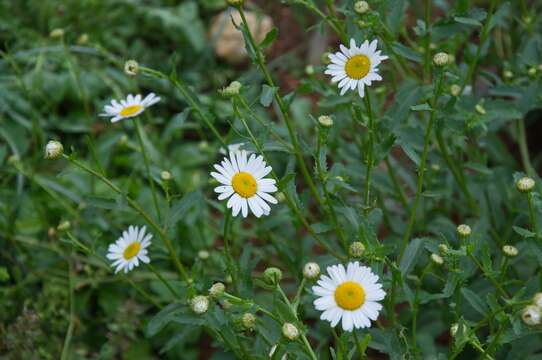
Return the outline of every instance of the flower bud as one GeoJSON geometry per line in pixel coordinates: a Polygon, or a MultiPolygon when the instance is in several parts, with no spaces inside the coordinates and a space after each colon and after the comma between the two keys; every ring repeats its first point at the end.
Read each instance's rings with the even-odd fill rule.
{"type": "Polygon", "coordinates": [[[125,62],[124,67],[124,71],[126,75],[130,76],[134,76],[138,74],[139,70],[139,65],[137,61],[133,60],[129,60],[125,62]]]}
{"type": "Polygon", "coordinates": [[[433,63],[437,66],[441,67],[449,64],[450,62],[450,55],[444,52],[440,52],[436,54],[435,54],[433,58],[433,63]]]}
{"type": "Polygon", "coordinates": [[[532,77],[534,77],[536,75],[537,71],[538,70],[534,67],[532,67],[528,69],[528,75],[532,77]]]}
{"type": "Polygon", "coordinates": [[[516,182],[516,186],[517,190],[523,193],[527,193],[531,191],[534,187],[535,186],[535,182],[532,178],[528,177],[522,177],[516,182]]]}
{"type": "Polygon", "coordinates": [[[461,237],[466,237],[470,236],[471,232],[471,227],[465,224],[461,224],[456,228],[457,234],[461,237]]]}
{"type": "Polygon", "coordinates": [[[50,140],[47,144],[45,148],[45,159],[50,159],[52,160],[60,158],[63,154],[63,144],[58,141],[54,140],[50,140]]]}
{"type": "Polygon", "coordinates": [[[50,37],[54,39],[61,38],[65,35],[65,33],[64,29],[60,28],[55,28],[57,29],[53,29],[49,34],[50,37]]]}
{"type": "Polygon", "coordinates": [[[458,84],[454,84],[450,87],[450,91],[452,95],[456,97],[460,95],[461,91],[461,86],[457,85],[458,84]]]}
{"type": "Polygon", "coordinates": [[[357,1],[354,5],[354,9],[356,13],[360,14],[360,15],[365,13],[369,11],[370,9],[370,8],[369,4],[365,1],[357,1]]]}
{"type": "Polygon", "coordinates": [[[227,4],[231,6],[237,7],[243,5],[244,0],[226,0],[227,4]]]}
{"type": "Polygon", "coordinates": [[[305,73],[310,76],[310,75],[314,75],[315,72],[314,67],[313,65],[307,65],[305,68],[305,73]]]}
{"type": "Polygon", "coordinates": [[[210,256],[208,251],[204,250],[200,250],[198,253],[198,257],[202,260],[207,260],[209,257],[210,256]]]}
{"type": "Polygon", "coordinates": [[[482,104],[478,104],[475,106],[475,110],[478,114],[482,115],[485,115],[486,113],[486,111],[482,104]]]}
{"type": "Polygon", "coordinates": [[[219,91],[225,97],[231,97],[235,96],[239,94],[242,87],[241,83],[237,81],[233,81],[226,87],[219,91]]]}
{"type": "Polygon", "coordinates": [[[330,116],[324,115],[322,115],[318,117],[318,121],[320,125],[326,128],[332,127],[334,123],[332,118],[330,116]]]}
{"type": "Polygon", "coordinates": [[[62,221],[57,227],[57,230],[60,231],[66,231],[70,229],[71,227],[71,223],[69,221],[65,220],[66,221],[62,221]]]}
{"type": "Polygon", "coordinates": [[[509,80],[513,78],[514,75],[513,72],[509,70],[505,70],[503,73],[504,78],[509,80]]]}
{"type": "Polygon", "coordinates": [[[253,331],[255,328],[256,322],[256,318],[254,314],[250,313],[244,313],[242,317],[242,324],[245,329],[249,331],[253,331]]]}
{"type": "Polygon", "coordinates": [[[431,261],[435,264],[439,266],[443,265],[444,263],[444,262],[443,258],[439,255],[435,253],[434,253],[432,254],[431,255],[431,261]]]}
{"type": "Polygon", "coordinates": [[[509,245],[504,245],[502,248],[502,250],[505,256],[510,257],[514,257],[518,255],[518,250],[515,246],[509,245]]]}
{"type": "Polygon", "coordinates": [[[365,251],[365,247],[363,243],[359,242],[354,242],[350,244],[349,249],[349,255],[354,258],[360,258],[363,254],[365,251]]]}
{"type": "Polygon", "coordinates": [[[533,298],[533,304],[538,307],[541,312],[542,312],[542,292],[539,292],[538,294],[537,292],[533,298]]]}
{"type": "Polygon", "coordinates": [[[447,245],[445,244],[439,244],[438,249],[439,247],[439,251],[442,256],[446,255],[446,253],[447,253],[449,249],[447,245]]]}
{"type": "Polygon", "coordinates": [[[164,181],[168,181],[171,180],[172,176],[170,172],[168,171],[162,171],[160,175],[162,180],[164,181]]]}
{"type": "Polygon", "coordinates": [[[282,332],[285,337],[290,340],[296,340],[299,336],[299,331],[295,325],[291,323],[285,323],[282,327],[282,332]]]}
{"type": "Polygon", "coordinates": [[[225,286],[223,283],[219,282],[215,283],[209,288],[209,296],[213,298],[217,298],[221,296],[224,292],[225,290],[225,286]]]}
{"type": "Polygon", "coordinates": [[[263,275],[266,282],[267,282],[274,285],[278,284],[282,278],[282,271],[279,269],[275,267],[270,267],[265,270],[263,275]]]}
{"type": "Polygon", "coordinates": [[[198,295],[193,298],[190,303],[192,311],[197,314],[201,314],[206,313],[209,307],[209,300],[206,296],[200,295],[198,295]]]}
{"type": "Polygon", "coordinates": [[[320,268],[318,264],[314,262],[310,262],[306,264],[305,265],[303,269],[303,275],[305,278],[310,280],[315,279],[319,276],[320,272],[320,268]]]}
{"type": "Polygon", "coordinates": [[[522,312],[522,319],[525,324],[531,326],[535,326],[540,324],[541,322],[541,315],[540,310],[537,306],[533,305],[527,305],[522,312]]]}
{"type": "Polygon", "coordinates": [[[84,33],[78,37],[77,42],[78,45],[84,45],[89,42],[89,38],[88,34],[84,33]]]}

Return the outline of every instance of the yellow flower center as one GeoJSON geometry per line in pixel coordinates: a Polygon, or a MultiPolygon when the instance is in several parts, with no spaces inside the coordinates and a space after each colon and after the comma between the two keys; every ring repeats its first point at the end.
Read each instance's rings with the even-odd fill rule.
{"type": "Polygon", "coordinates": [[[127,246],[123,253],[123,257],[127,260],[129,260],[134,257],[138,254],[141,247],[140,243],[136,241],[127,246]]]}
{"type": "Polygon", "coordinates": [[[251,174],[244,172],[238,172],[233,176],[232,181],[232,186],[235,192],[241,196],[245,198],[249,198],[256,194],[257,190],[257,183],[255,178],[251,174]]]}
{"type": "Polygon", "coordinates": [[[343,283],[336,288],[334,296],[336,302],[338,306],[345,310],[355,310],[359,308],[364,304],[365,300],[365,292],[362,286],[355,282],[348,281],[343,283]]]}
{"type": "Polygon", "coordinates": [[[360,54],[361,55],[356,55],[350,58],[347,62],[345,68],[346,73],[349,78],[357,80],[361,79],[367,75],[370,71],[371,63],[368,57],[360,54]]]}
{"type": "Polygon", "coordinates": [[[130,106],[124,107],[120,112],[119,114],[124,117],[127,117],[132,116],[139,112],[142,108],[142,106],[140,105],[132,105],[130,106]]]}

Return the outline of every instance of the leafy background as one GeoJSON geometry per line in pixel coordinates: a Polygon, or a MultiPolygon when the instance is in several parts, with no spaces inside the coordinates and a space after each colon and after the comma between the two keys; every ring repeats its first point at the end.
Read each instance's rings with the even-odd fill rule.
{"type": "MultiPolygon", "coordinates": [[[[170,83],[147,76],[127,77],[122,68],[128,58],[168,74],[174,71],[191,88],[228,143],[242,142],[255,151],[230,102],[216,90],[237,79],[244,85],[242,94],[254,112],[247,115],[252,130],[264,145],[284,192],[291,194],[315,231],[334,249],[344,252],[325,213],[315,204],[303,178],[297,172],[287,130],[271,98],[276,90],[287,100],[310,171],[323,176],[348,242],[362,241],[368,249],[362,261],[372,266],[389,290],[394,276],[401,281],[394,299],[381,315],[382,326],[371,329],[370,358],[402,358],[409,355],[443,359],[451,354],[467,359],[477,356],[476,343],[499,359],[537,359],[542,351],[539,329],[522,325],[514,301],[523,302],[542,288],[542,251],[529,219],[526,197],[515,190],[514,181],[523,172],[539,180],[542,59],[541,4],[536,1],[496,1],[492,18],[488,18],[489,1],[432,1],[431,54],[443,50],[455,55],[455,63],[446,69],[443,94],[436,106],[436,133],[440,133],[457,168],[451,170],[436,140],[430,147],[424,192],[412,240],[401,263],[393,265],[408,221],[408,208],[415,192],[426,118],[435,83],[420,81],[426,57],[423,43],[426,32],[420,1],[394,0],[369,1],[374,10],[360,27],[351,1],[336,2],[340,18],[345,17],[348,35],[360,39],[385,34],[384,51],[391,59],[380,67],[385,81],[370,89],[377,117],[376,167],[370,209],[362,208],[368,140],[362,101],[352,96],[340,97],[323,75],[322,53],[334,50],[340,39],[299,1],[253,1],[247,8],[271,16],[280,32],[267,51],[267,60],[281,90],[265,87],[261,73],[250,63],[231,65],[216,57],[207,31],[214,16],[227,8],[222,0],[181,1],[95,0],[0,0],[0,355],[10,359],[59,359],[69,326],[73,332],[68,358],[186,359],[266,358],[271,344],[280,343],[293,358],[306,358],[299,344],[283,341],[278,324],[259,316],[255,332],[243,331],[239,319],[252,305],[239,304],[229,308],[213,304],[205,316],[195,316],[183,301],[177,301],[145,266],[127,276],[115,276],[99,257],[87,255],[78,244],[101,256],[128,224],[145,224],[120,195],[113,194],[103,183],[70,165],[67,160],[43,161],[43,149],[48,139],[61,139],[66,152],[105,174],[146,209],[152,209],[151,192],[132,121],[114,125],[97,116],[106,102],[132,92],[156,92],[164,100],[143,115],[145,150],[151,160],[152,180],[157,184],[170,238],[201,294],[215,281],[228,281],[222,249],[224,206],[216,201],[209,172],[221,146],[170,83]],[[446,265],[421,275],[442,242],[454,250],[445,257],[446,265]],[[324,132],[314,120],[321,114],[333,114],[334,127],[326,133],[326,149],[317,149],[317,140],[324,132]],[[463,83],[473,59],[480,59],[465,94],[457,98],[449,93],[450,85],[463,83]],[[166,307],[160,312],[127,282],[136,283],[166,307]],[[454,231],[458,223],[469,223],[474,234],[463,244],[454,231]],[[412,318],[417,305],[418,348],[418,354],[410,345],[412,318]],[[520,256],[505,261],[501,249],[503,244],[517,245],[520,256]],[[450,324],[458,321],[477,331],[460,331],[454,340],[449,335],[450,324]],[[171,172],[167,199],[161,171],[171,172]],[[48,36],[57,27],[66,31],[62,40],[48,36]],[[507,290],[503,297],[493,285],[495,280],[507,290]],[[462,172],[464,184],[458,183],[454,171],[462,172]],[[478,47],[485,28],[489,39],[478,47]],[[391,310],[399,322],[390,325],[391,310]]],[[[294,321],[277,293],[260,287],[263,269],[275,265],[284,271],[283,289],[293,295],[302,278],[301,269],[307,261],[317,261],[322,268],[338,261],[317,244],[282,201],[268,218],[234,221],[232,255],[242,270],[231,291],[268,308],[284,320],[294,321]]],[[[306,293],[299,311],[320,358],[351,358],[348,335],[333,336],[311,305],[313,297],[306,293]]],[[[152,262],[186,300],[185,285],[176,276],[165,249],[155,236],[151,252],[152,262]]],[[[537,191],[532,197],[538,219],[542,205],[537,191]]],[[[324,0],[313,4],[325,9],[324,0]]]]}

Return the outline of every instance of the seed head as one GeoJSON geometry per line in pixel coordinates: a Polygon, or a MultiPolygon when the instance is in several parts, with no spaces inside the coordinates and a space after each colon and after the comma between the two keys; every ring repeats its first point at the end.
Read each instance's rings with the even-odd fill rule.
{"type": "Polygon", "coordinates": [[[523,193],[527,193],[531,191],[534,187],[535,186],[535,182],[532,178],[528,177],[522,177],[516,182],[516,186],[517,190],[523,193]]]}
{"type": "Polygon", "coordinates": [[[129,60],[125,62],[124,69],[125,74],[129,76],[134,76],[138,74],[139,70],[139,65],[137,61],[133,60],[129,60]]]}
{"type": "Polygon", "coordinates": [[[365,251],[365,247],[363,243],[359,242],[354,242],[350,244],[349,249],[349,255],[352,257],[356,258],[360,258],[363,254],[365,251]]]}
{"type": "Polygon", "coordinates": [[[320,268],[318,264],[314,262],[310,262],[306,264],[305,265],[303,269],[303,274],[305,278],[310,280],[315,279],[319,276],[320,272],[320,268]]]}
{"type": "Polygon", "coordinates": [[[50,140],[47,144],[45,148],[45,159],[55,160],[56,159],[60,158],[63,154],[63,144],[58,141],[54,140],[50,140]]]}
{"type": "Polygon", "coordinates": [[[534,305],[529,305],[524,308],[524,309],[522,313],[522,319],[525,324],[531,326],[535,326],[540,324],[541,322],[541,315],[539,307],[538,307],[534,305]]]}
{"type": "Polygon", "coordinates": [[[192,311],[197,314],[203,314],[208,311],[209,305],[209,300],[206,296],[200,295],[198,295],[193,298],[190,303],[192,311]]]}
{"type": "Polygon", "coordinates": [[[295,325],[291,323],[285,323],[282,327],[282,332],[285,337],[290,340],[296,340],[299,336],[299,331],[295,325]]]}

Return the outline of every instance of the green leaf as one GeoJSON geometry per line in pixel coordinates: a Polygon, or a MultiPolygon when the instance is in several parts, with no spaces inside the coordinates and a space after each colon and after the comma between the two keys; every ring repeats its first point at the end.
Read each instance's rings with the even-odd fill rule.
{"type": "Polygon", "coordinates": [[[261,105],[265,107],[269,107],[272,102],[277,89],[276,87],[271,87],[265,84],[263,85],[262,86],[262,91],[260,97],[260,101],[261,105]]]}
{"type": "Polygon", "coordinates": [[[479,313],[484,316],[487,312],[487,310],[488,310],[486,305],[483,301],[476,293],[472,291],[467,288],[462,288],[461,291],[462,294],[472,307],[479,313]]]}
{"type": "Polygon", "coordinates": [[[412,269],[416,264],[420,256],[424,252],[422,252],[425,241],[425,239],[421,238],[416,238],[411,241],[406,248],[403,256],[401,260],[399,268],[403,276],[406,276],[412,269]]]}
{"type": "Polygon", "coordinates": [[[513,230],[518,234],[524,238],[530,238],[535,237],[536,234],[524,228],[516,226],[513,226],[513,230]]]}
{"type": "Polygon", "coordinates": [[[453,19],[457,22],[463,24],[475,26],[482,26],[482,23],[479,21],[475,19],[465,17],[461,17],[457,16],[453,19]]]}
{"type": "Polygon", "coordinates": [[[420,54],[413,50],[397,42],[393,42],[391,46],[394,51],[395,52],[399,55],[407,59],[411,60],[415,62],[420,63],[422,62],[422,58],[420,54]]]}
{"type": "Polygon", "coordinates": [[[200,191],[195,191],[187,194],[180,200],[173,205],[171,210],[171,214],[169,220],[170,225],[174,225],[180,220],[196,205],[204,199],[200,191]]]}
{"type": "Polygon", "coordinates": [[[410,109],[413,111],[431,111],[433,110],[429,104],[425,103],[421,104],[419,104],[411,107],[410,109]]]}
{"type": "Polygon", "coordinates": [[[273,43],[273,42],[277,37],[279,33],[279,32],[278,28],[274,27],[267,33],[264,39],[259,45],[262,50],[266,48],[273,43]]]}

